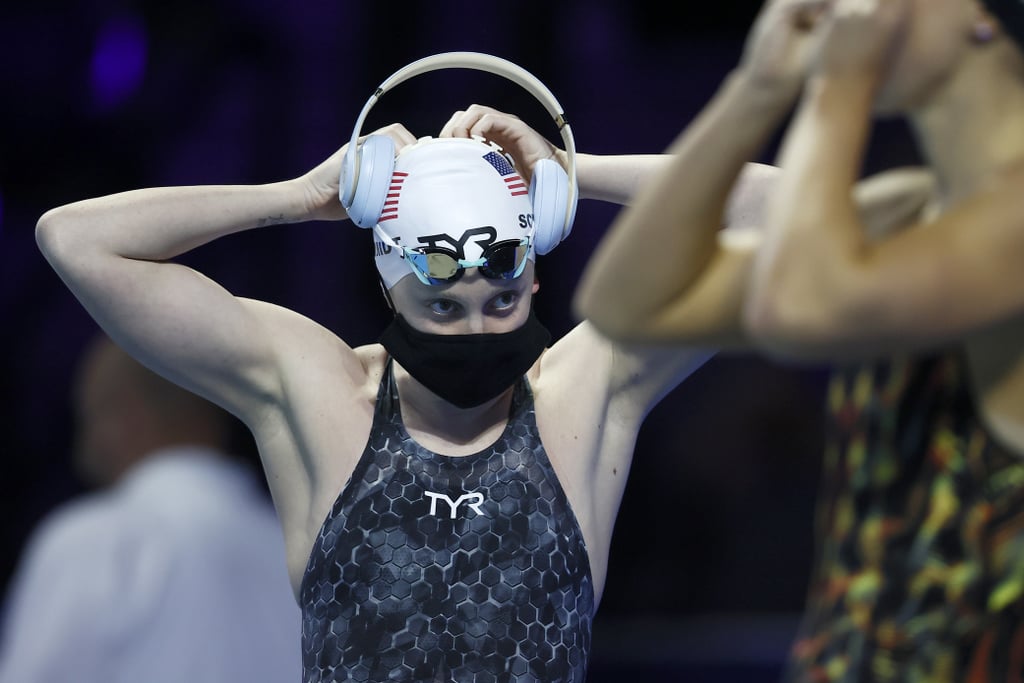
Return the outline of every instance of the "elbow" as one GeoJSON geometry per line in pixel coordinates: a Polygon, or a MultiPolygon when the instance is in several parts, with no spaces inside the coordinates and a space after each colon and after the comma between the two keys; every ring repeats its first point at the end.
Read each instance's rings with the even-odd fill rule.
{"type": "Polygon", "coordinates": [[[587,321],[603,335],[615,338],[615,334],[620,325],[616,325],[615,316],[608,315],[609,311],[607,306],[600,306],[596,295],[589,291],[588,287],[580,287],[571,301],[571,310],[576,321],[587,321]]]}
{"type": "Polygon", "coordinates": [[[571,314],[576,323],[588,318],[589,308],[586,301],[585,303],[577,294],[571,301],[571,314]]]}
{"type": "Polygon", "coordinates": [[[602,318],[602,306],[600,306],[600,287],[596,285],[591,273],[585,271],[583,277],[577,287],[571,300],[571,311],[577,321],[594,319],[595,317],[602,318]]]}
{"type": "Polygon", "coordinates": [[[74,249],[69,243],[71,234],[63,207],[52,209],[41,216],[36,225],[35,236],[37,246],[51,264],[62,260],[63,255],[72,253],[74,249]]]}
{"type": "Polygon", "coordinates": [[[67,207],[61,207],[45,212],[36,223],[35,237],[38,248],[51,267],[64,282],[73,288],[91,273],[97,272],[97,260],[100,254],[93,239],[93,233],[84,222],[76,218],[74,210],[67,207]]]}
{"type": "Polygon", "coordinates": [[[612,306],[604,304],[594,296],[578,293],[572,301],[572,312],[577,321],[585,321],[589,324],[601,335],[613,341],[620,342],[626,342],[635,341],[636,327],[633,322],[621,316],[614,315],[612,306]]]}
{"type": "Polygon", "coordinates": [[[79,264],[93,260],[97,252],[96,234],[89,223],[81,218],[79,213],[73,206],[62,206],[48,211],[41,216],[37,222],[35,230],[35,237],[37,246],[51,266],[64,275],[79,264]]]}
{"type": "Polygon", "coordinates": [[[808,326],[806,311],[794,311],[786,297],[762,291],[746,300],[742,313],[743,330],[753,339],[764,342],[778,341],[795,334],[802,329],[806,330],[808,326]]]}
{"type": "Polygon", "coordinates": [[[571,307],[571,312],[577,322],[585,320],[589,322],[603,333],[606,326],[614,322],[608,319],[609,306],[601,306],[602,299],[601,284],[595,281],[595,275],[588,270],[584,272],[583,276],[574,293],[570,303],[571,307]]]}
{"type": "Polygon", "coordinates": [[[829,296],[829,287],[763,287],[748,296],[742,311],[743,330],[755,346],[771,354],[787,358],[815,357],[844,342],[848,323],[855,316],[851,313],[849,302],[844,302],[841,297],[829,296]]]}

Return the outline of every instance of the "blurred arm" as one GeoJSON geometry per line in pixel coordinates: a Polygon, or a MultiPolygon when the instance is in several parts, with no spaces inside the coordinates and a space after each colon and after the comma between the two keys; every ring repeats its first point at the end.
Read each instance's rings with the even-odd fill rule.
{"type": "MultiPolygon", "coordinates": [[[[1018,277],[1024,258],[1024,235],[1020,218],[1024,213],[1024,172],[1017,170],[979,188],[972,197],[950,207],[937,219],[923,222],[919,216],[904,216],[904,229],[878,238],[859,212],[854,188],[871,121],[874,84],[870,78],[822,78],[812,81],[784,145],[781,161],[786,173],[769,212],[768,228],[751,285],[747,318],[752,331],[767,350],[789,357],[850,358],[923,348],[963,337],[969,332],[1003,320],[1024,310],[1024,291],[1010,284],[1018,277]]],[[[892,174],[880,193],[909,199],[891,205],[896,218],[930,187],[920,174],[892,174]]]]}
{"type": "Polygon", "coordinates": [[[789,109],[790,98],[750,86],[738,72],[730,76],[708,106],[668,149],[668,164],[641,189],[630,208],[624,211],[610,229],[588,265],[574,300],[575,311],[608,335],[627,341],[679,341],[722,348],[744,344],[740,320],[750,258],[756,239],[723,239],[722,227],[728,224],[746,227],[757,223],[763,198],[777,175],[774,168],[746,162],[756,156],[789,109]]]}

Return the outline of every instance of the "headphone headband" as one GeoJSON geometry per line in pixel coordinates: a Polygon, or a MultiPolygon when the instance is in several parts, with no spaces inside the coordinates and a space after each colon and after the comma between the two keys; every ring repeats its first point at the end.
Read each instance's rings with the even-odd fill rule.
{"type": "MultiPolygon", "coordinates": [[[[561,106],[550,90],[531,73],[510,61],[487,54],[474,52],[447,52],[423,58],[409,64],[384,80],[366,102],[355,124],[344,161],[348,177],[355,178],[357,171],[357,148],[363,125],[368,113],[385,92],[414,76],[432,71],[453,68],[473,69],[501,76],[518,84],[540,102],[551,116],[561,135],[567,155],[568,195],[565,222],[570,228],[574,215],[577,196],[575,152],[575,144],[571,128],[561,106]]],[[[352,182],[352,192],[343,199],[346,206],[352,201],[356,182],[352,182]]]]}

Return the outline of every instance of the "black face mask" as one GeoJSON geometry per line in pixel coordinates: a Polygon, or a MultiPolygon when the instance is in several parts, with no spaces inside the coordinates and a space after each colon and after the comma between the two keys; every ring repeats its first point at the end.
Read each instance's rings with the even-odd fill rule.
{"type": "Polygon", "coordinates": [[[379,341],[394,359],[398,361],[414,378],[438,396],[460,408],[476,407],[497,396],[510,387],[532,366],[550,341],[550,332],[537,320],[532,310],[529,317],[518,329],[505,333],[451,335],[427,333],[414,329],[398,314],[381,336],[379,341]]]}

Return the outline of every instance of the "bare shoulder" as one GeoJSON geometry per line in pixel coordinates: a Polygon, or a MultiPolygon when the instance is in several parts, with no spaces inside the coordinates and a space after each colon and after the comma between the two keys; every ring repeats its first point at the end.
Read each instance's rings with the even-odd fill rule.
{"type": "Polygon", "coordinates": [[[530,370],[528,376],[534,395],[539,425],[546,444],[550,447],[554,433],[571,433],[573,447],[580,447],[589,452],[594,453],[592,426],[602,423],[607,408],[613,360],[612,345],[588,323],[584,322],[577,325],[548,348],[530,370]]]}
{"type": "Polygon", "coordinates": [[[360,377],[363,381],[364,386],[375,394],[377,388],[384,375],[389,357],[383,346],[377,343],[360,346],[355,348],[354,353],[359,362],[360,370],[360,377]]]}
{"type": "Polygon", "coordinates": [[[291,538],[301,538],[302,558],[308,551],[309,534],[316,531],[306,527],[310,519],[321,519],[359,458],[371,428],[378,384],[383,373],[386,357],[381,347],[375,344],[353,348],[332,330],[292,310],[258,301],[245,301],[271,336],[277,376],[274,399],[246,418],[256,439],[278,511],[291,538]]]}
{"type": "Polygon", "coordinates": [[[529,375],[530,382],[540,391],[546,390],[550,393],[557,393],[581,382],[607,379],[607,374],[612,364],[613,352],[612,344],[589,323],[585,321],[578,324],[551,345],[541,356],[531,369],[529,375]]]}
{"type": "Polygon", "coordinates": [[[602,411],[617,415],[624,422],[636,427],[652,406],[714,354],[710,351],[674,344],[634,344],[615,342],[604,336],[585,320],[579,324],[549,349],[533,369],[537,382],[555,405],[566,406],[569,400],[576,410],[591,405],[602,411]]]}
{"type": "Polygon", "coordinates": [[[310,318],[290,309],[262,301],[243,299],[243,303],[263,325],[271,341],[281,389],[285,393],[279,398],[285,403],[299,393],[318,392],[352,395],[380,377],[384,356],[383,349],[376,344],[353,348],[332,330],[310,318]]]}

